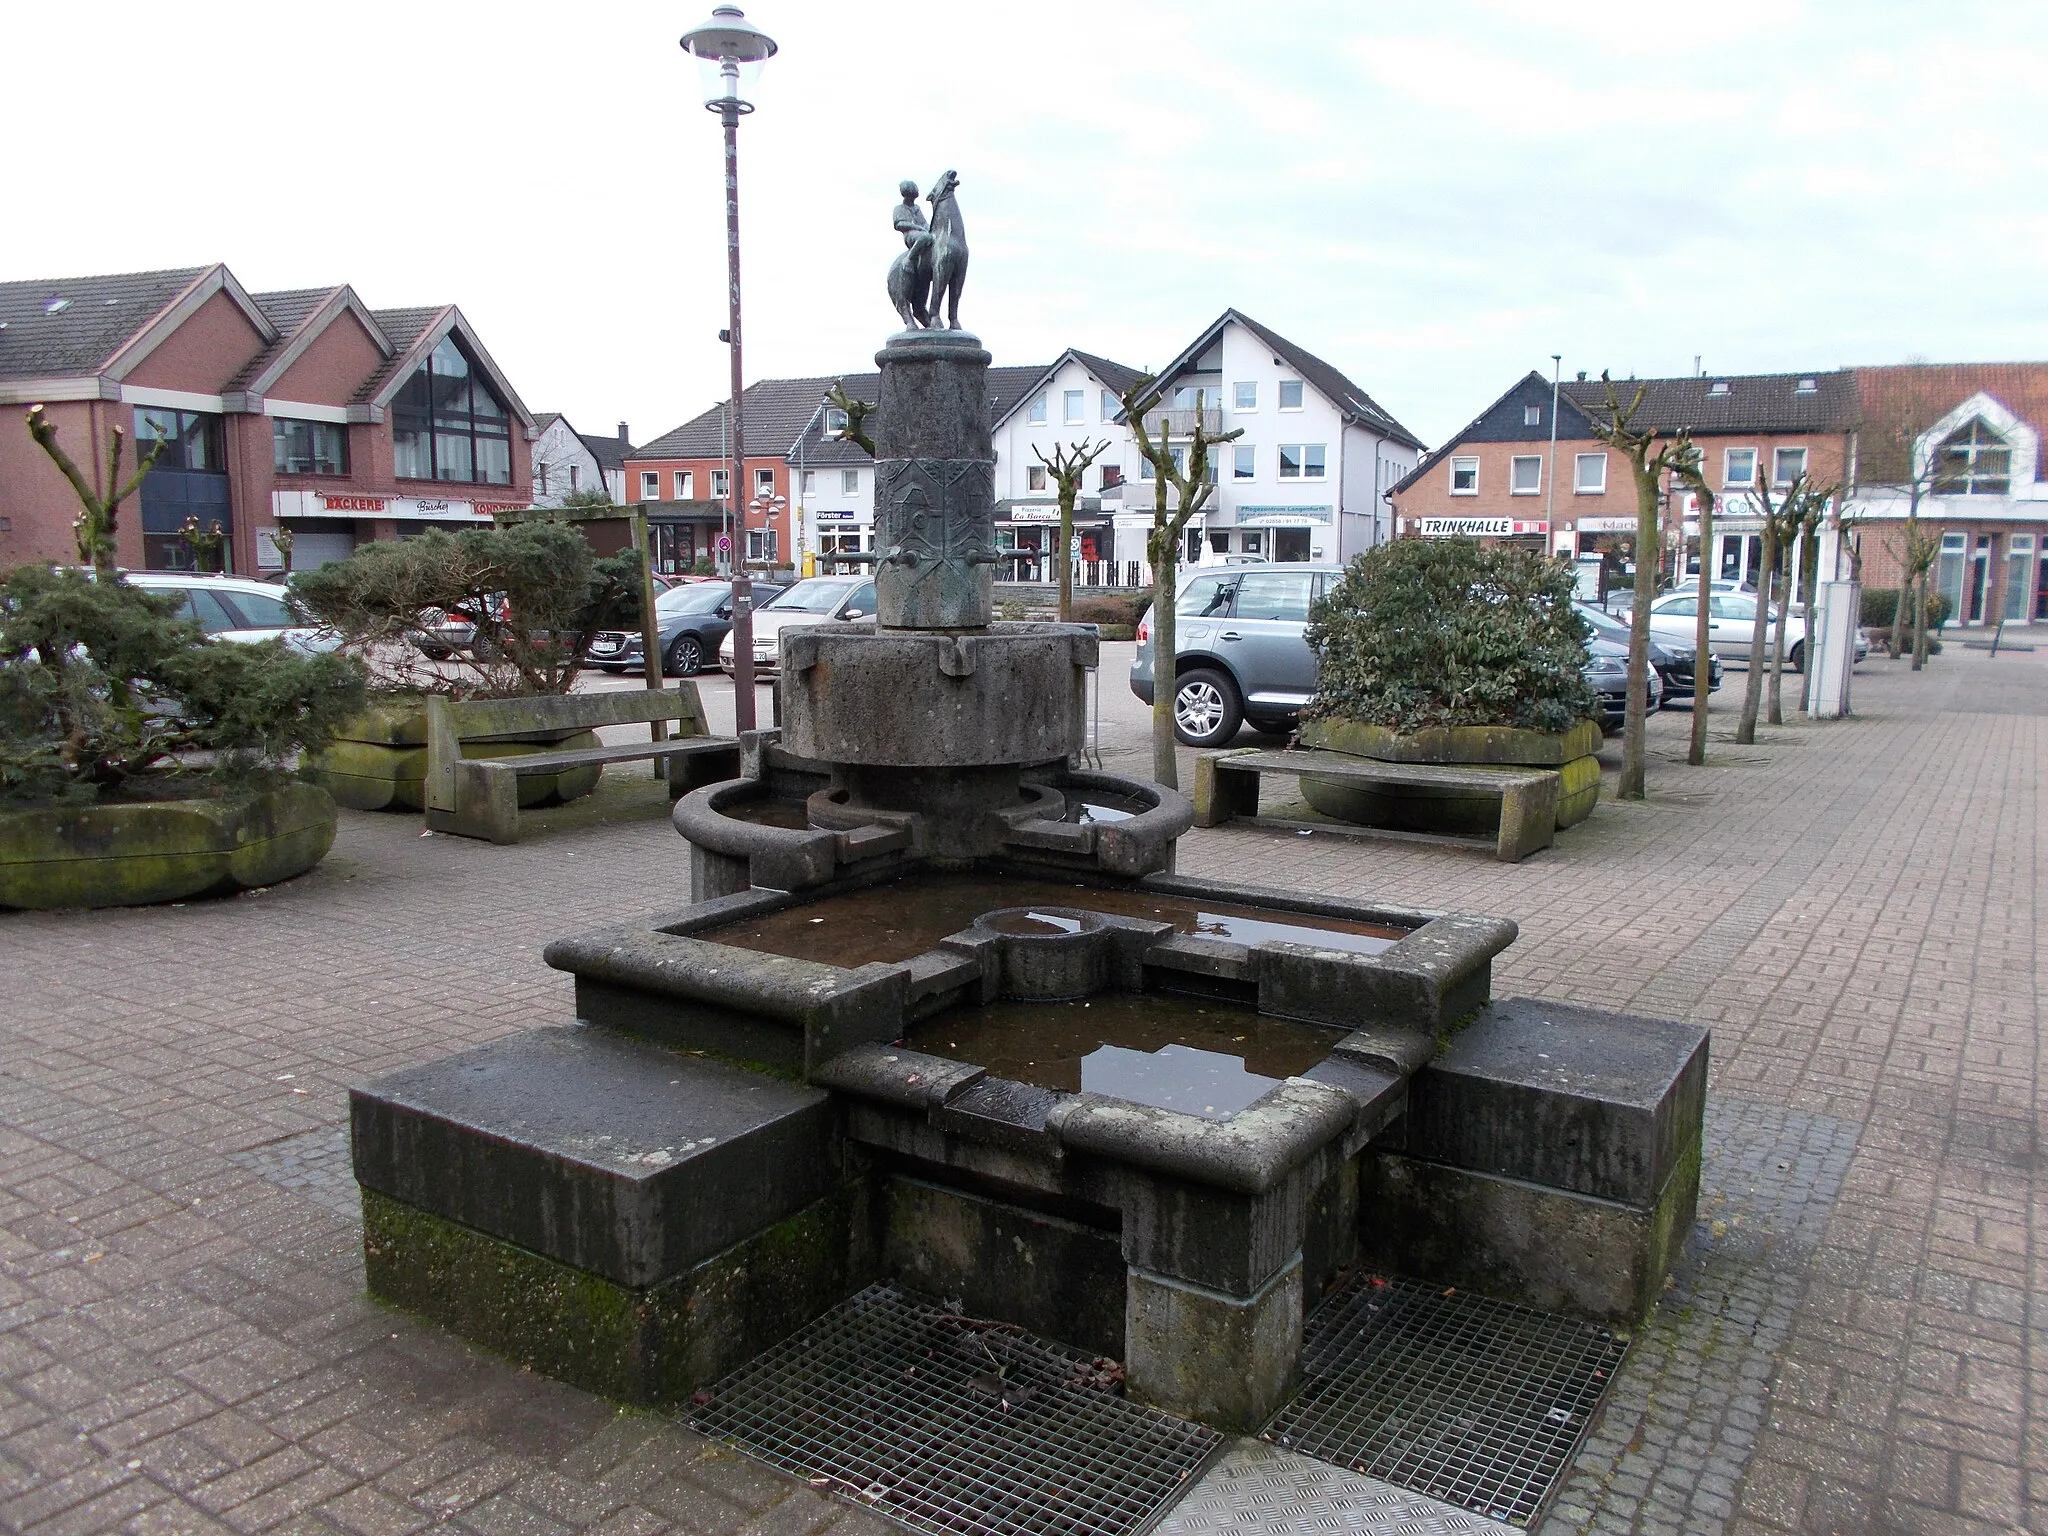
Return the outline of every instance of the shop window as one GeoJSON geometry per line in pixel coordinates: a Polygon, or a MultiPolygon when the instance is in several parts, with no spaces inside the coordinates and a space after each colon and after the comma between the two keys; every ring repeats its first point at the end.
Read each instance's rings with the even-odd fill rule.
{"type": "Polygon", "coordinates": [[[1542,458],[1536,455],[1516,455],[1511,460],[1511,495],[1535,495],[1541,491],[1542,458]]]}
{"type": "Polygon", "coordinates": [[[348,474],[347,435],[343,424],[279,418],[273,421],[274,471],[287,474],[342,475],[348,474]]]}
{"type": "Polygon", "coordinates": [[[1600,494],[1605,492],[1607,463],[1605,453],[1589,453],[1575,455],[1574,491],[1579,494],[1600,494]]]}
{"type": "Polygon", "coordinates": [[[487,382],[476,374],[471,360],[453,335],[443,338],[424,363],[401,388],[393,404],[394,471],[399,478],[501,484],[512,482],[509,412],[487,382]]]}
{"type": "Polygon", "coordinates": [[[1209,548],[1211,553],[1219,555],[1228,555],[1230,547],[1230,533],[1226,530],[1212,530],[1209,534],[1209,548]]]}
{"type": "Polygon", "coordinates": [[[848,469],[841,472],[842,495],[852,496],[857,494],[859,490],[859,471],[855,469],[848,469]]]}
{"type": "Polygon", "coordinates": [[[1454,495],[1476,495],[1478,490],[1479,470],[1479,459],[1475,457],[1454,457],[1451,462],[1450,492],[1454,495]]]}
{"type": "Polygon", "coordinates": [[[1278,475],[1279,479],[1323,480],[1326,473],[1326,444],[1280,444],[1279,449],[1279,468],[1278,475]]]}
{"type": "Polygon", "coordinates": [[[2009,495],[2012,449],[1980,418],[1975,418],[1944,440],[1937,452],[1933,493],[1941,495],[2009,495]]]}
{"type": "Polygon", "coordinates": [[[1807,451],[1804,447],[1788,448],[1781,447],[1774,450],[1773,484],[1777,486],[1787,486],[1806,473],[1807,451]]]}
{"type": "Polygon", "coordinates": [[[1300,410],[1304,408],[1303,381],[1296,379],[1281,379],[1278,384],[1278,408],[1283,411],[1300,410]]]}

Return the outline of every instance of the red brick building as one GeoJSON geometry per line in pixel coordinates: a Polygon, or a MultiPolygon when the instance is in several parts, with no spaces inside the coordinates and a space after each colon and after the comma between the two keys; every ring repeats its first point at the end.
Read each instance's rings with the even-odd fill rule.
{"type": "Polygon", "coordinates": [[[271,532],[282,525],[294,530],[293,564],[302,568],[343,556],[359,542],[437,526],[488,523],[493,510],[529,504],[534,420],[455,305],[370,311],[347,286],[252,295],[218,264],[194,269],[0,284],[0,568],[36,559],[73,560],[76,495],[20,423],[28,405],[43,403],[64,447],[101,490],[107,473],[103,446],[113,425],[128,433],[121,473],[132,472],[138,445],[164,438],[169,445],[120,517],[118,558],[131,568],[165,568],[191,563],[179,531],[190,516],[227,532],[230,569],[250,574],[279,568],[271,532]]]}

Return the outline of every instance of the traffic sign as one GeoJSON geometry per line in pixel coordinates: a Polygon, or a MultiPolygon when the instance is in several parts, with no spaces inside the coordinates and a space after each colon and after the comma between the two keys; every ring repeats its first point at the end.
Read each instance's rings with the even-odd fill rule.
{"type": "Polygon", "coordinates": [[[729,536],[722,534],[717,539],[717,548],[720,554],[730,553],[731,543],[729,536]]]}

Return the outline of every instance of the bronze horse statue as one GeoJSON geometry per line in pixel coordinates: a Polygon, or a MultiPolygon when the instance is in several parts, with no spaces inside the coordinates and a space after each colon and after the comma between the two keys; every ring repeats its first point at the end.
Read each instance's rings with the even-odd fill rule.
{"type": "Polygon", "coordinates": [[[948,310],[948,329],[959,330],[958,304],[967,273],[969,254],[963,224],[954,195],[958,182],[957,172],[947,169],[927,196],[932,208],[930,239],[930,289],[926,324],[936,329],[942,302],[948,310]]]}

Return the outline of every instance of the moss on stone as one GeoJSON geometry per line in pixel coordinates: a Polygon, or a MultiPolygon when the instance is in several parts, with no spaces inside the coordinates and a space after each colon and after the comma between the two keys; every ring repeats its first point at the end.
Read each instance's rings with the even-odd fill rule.
{"type": "MultiPolygon", "coordinates": [[[[427,765],[425,707],[417,696],[379,700],[346,728],[332,745],[308,761],[307,778],[327,789],[338,803],[354,809],[418,811],[424,808],[424,777],[427,765]]],[[[603,765],[590,765],[553,774],[522,776],[518,782],[519,805],[525,809],[570,802],[591,794],[600,780],[603,765]]],[[[591,749],[603,745],[594,731],[567,732],[538,730],[529,741],[464,742],[461,756],[470,760],[509,758],[544,752],[591,749]]]]}
{"type": "Polygon", "coordinates": [[[1596,753],[1602,739],[1598,724],[1587,719],[1565,732],[1552,733],[1505,726],[1454,726],[1406,732],[1347,718],[1330,718],[1305,722],[1301,735],[1303,746],[1344,752],[1381,761],[1555,767],[1596,753]]]}

